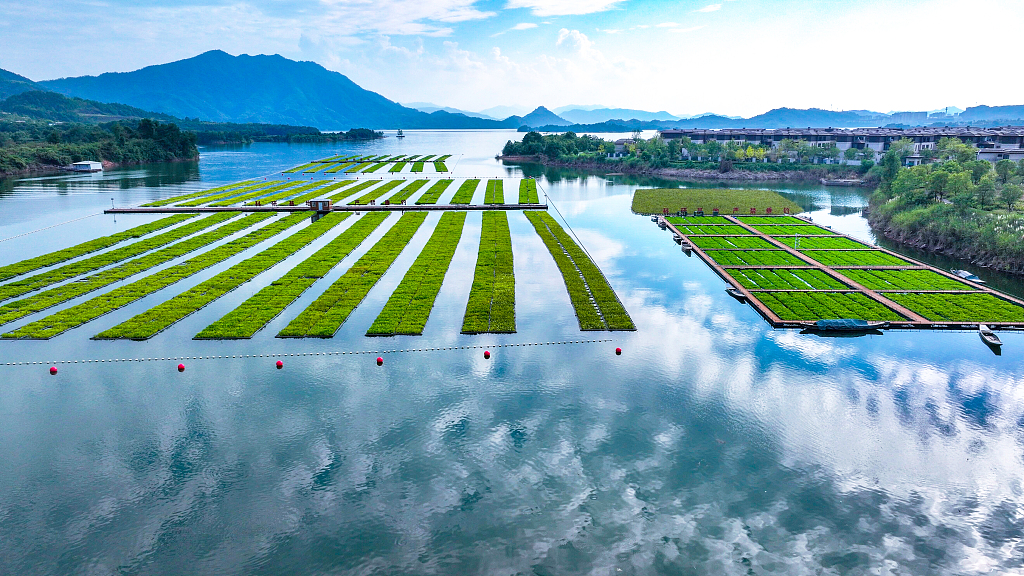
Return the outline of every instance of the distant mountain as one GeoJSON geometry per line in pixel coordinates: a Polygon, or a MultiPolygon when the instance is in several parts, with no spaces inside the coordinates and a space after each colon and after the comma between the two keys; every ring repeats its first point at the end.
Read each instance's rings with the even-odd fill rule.
{"type": "Polygon", "coordinates": [[[48,89],[68,95],[103,102],[119,102],[180,117],[197,117],[205,120],[309,125],[328,130],[341,130],[356,127],[380,129],[401,128],[493,128],[516,127],[504,123],[440,111],[429,114],[402,106],[376,93],[362,88],[340,73],[329,71],[314,62],[296,62],[277,55],[233,56],[217,49],[180,61],[147,67],[137,71],[52,80],[37,83],[48,89]]]}
{"type": "Polygon", "coordinates": [[[555,114],[543,106],[540,106],[528,114],[522,117],[522,124],[529,126],[565,126],[573,124],[573,123],[555,114]]]}
{"type": "Polygon", "coordinates": [[[1000,106],[982,106],[969,107],[958,116],[957,121],[962,123],[981,122],[987,122],[1000,120],[1005,121],[1019,121],[1024,119],[1024,106],[1020,105],[1000,106]]]}
{"type": "Polygon", "coordinates": [[[654,112],[633,109],[611,108],[598,108],[593,110],[573,109],[557,113],[559,116],[573,123],[581,124],[600,123],[612,120],[639,120],[643,121],[664,120],[679,120],[680,118],[664,111],[654,112]]]}
{"type": "Polygon", "coordinates": [[[529,112],[529,108],[522,106],[497,106],[478,111],[482,114],[497,118],[507,118],[510,116],[524,116],[529,112]]]}
{"type": "Polygon", "coordinates": [[[609,107],[602,105],[568,105],[556,108],[550,109],[556,114],[561,115],[565,112],[572,110],[579,110],[590,111],[609,107]]]}
{"type": "Polygon", "coordinates": [[[163,121],[178,121],[174,117],[164,114],[154,113],[123,104],[105,103],[77,98],[70,98],[58,93],[38,90],[29,90],[11,96],[0,102],[0,111],[24,116],[35,119],[62,122],[98,123],[129,119],[151,118],[163,121]]]}
{"type": "Polygon", "coordinates": [[[31,90],[38,90],[43,89],[34,82],[29,79],[14,73],[0,69],[0,100],[4,99],[10,96],[31,90]]]}
{"type": "Polygon", "coordinates": [[[452,114],[462,114],[468,117],[478,118],[492,120],[500,120],[498,118],[475,112],[467,111],[455,108],[444,106],[440,106],[432,103],[422,102],[411,102],[401,104],[406,107],[415,109],[429,114],[438,111],[443,111],[452,114]]]}

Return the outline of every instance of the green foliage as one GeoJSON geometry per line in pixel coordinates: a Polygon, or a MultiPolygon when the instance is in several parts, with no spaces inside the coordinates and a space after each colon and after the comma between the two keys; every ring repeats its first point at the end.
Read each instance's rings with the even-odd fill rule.
{"type": "Polygon", "coordinates": [[[256,200],[269,203],[270,200],[263,198],[271,194],[276,197],[296,195],[311,190],[316,190],[315,194],[319,195],[321,192],[321,188],[325,185],[325,181],[315,181],[310,183],[301,184],[301,182],[291,182],[259,190],[210,204],[212,206],[220,207],[241,204],[251,200],[256,200]]]}
{"type": "MultiPolygon", "coordinates": [[[[154,307],[96,335],[94,339],[124,339],[143,340],[151,338],[167,328],[271,268],[318,238],[348,217],[346,213],[331,213],[255,255],[221,272],[188,290],[154,307]]],[[[286,218],[303,216],[296,214],[286,218]]]]}
{"type": "Polygon", "coordinates": [[[420,161],[414,162],[410,172],[416,173],[419,173],[424,171],[424,162],[420,161]]]}
{"type": "Polygon", "coordinates": [[[373,173],[383,167],[387,166],[388,162],[377,162],[365,170],[364,169],[364,173],[373,173]]]}
{"type": "Polygon", "coordinates": [[[548,213],[541,211],[527,211],[526,216],[530,221],[553,257],[561,273],[582,330],[635,330],[635,326],[605,277],[589,257],[548,213]]]}
{"type": "Polygon", "coordinates": [[[539,200],[537,188],[535,179],[530,178],[525,178],[520,181],[519,196],[519,204],[539,204],[539,200]]]}
{"type": "Polygon", "coordinates": [[[462,234],[467,212],[449,212],[443,213],[430,238],[367,332],[367,336],[406,335],[421,335],[440,289],[462,234]]]}
{"type": "Polygon", "coordinates": [[[473,282],[465,314],[461,332],[465,334],[488,333],[512,333],[516,332],[515,315],[515,282],[511,239],[506,213],[497,211],[485,211],[482,216],[481,236],[473,282]]]}
{"type": "Polygon", "coordinates": [[[450,202],[452,204],[471,204],[476,189],[480,183],[480,179],[469,179],[462,183],[450,202]]]}
{"type": "Polygon", "coordinates": [[[732,251],[720,250],[706,252],[708,256],[721,266],[810,266],[810,264],[783,250],[756,250],[744,251],[736,250],[732,251]]]}
{"type": "Polygon", "coordinates": [[[808,237],[800,236],[799,238],[795,237],[779,237],[774,239],[792,247],[797,247],[801,249],[825,249],[829,250],[844,249],[869,249],[868,245],[841,236],[827,237],[808,237]],[[799,246],[796,245],[799,240],[799,246]]]}
{"type": "Polygon", "coordinates": [[[639,189],[634,194],[632,202],[632,212],[642,214],[661,214],[665,210],[673,214],[685,207],[690,213],[701,207],[709,214],[714,207],[730,213],[735,206],[742,212],[748,212],[751,207],[759,213],[765,213],[767,208],[772,208],[773,213],[782,214],[787,207],[793,214],[804,211],[801,207],[774,192],[766,190],[701,189],[639,189]]]}
{"type": "Polygon", "coordinates": [[[711,236],[695,236],[690,239],[693,244],[702,249],[776,249],[778,247],[765,240],[755,236],[735,236],[731,237],[711,236]]]}
{"type": "Polygon", "coordinates": [[[27,259],[11,264],[0,266],[0,281],[2,281],[94,252],[101,250],[125,241],[142,237],[154,232],[174,225],[194,217],[196,214],[183,214],[168,217],[107,236],[88,241],[74,246],[27,259]]]}
{"type": "MultiPolygon", "coordinates": [[[[669,222],[674,224],[679,231],[687,236],[698,235],[754,235],[749,230],[737,225],[686,225],[678,224],[672,218],[668,218],[669,222]]],[[[678,220],[686,221],[688,218],[678,220]]]]}
{"type": "Polygon", "coordinates": [[[390,204],[400,204],[406,201],[429,181],[425,179],[420,180],[416,180],[410,183],[401,190],[387,199],[390,204]]]}
{"type": "Polygon", "coordinates": [[[1022,189],[1020,186],[1013,184],[1008,184],[1003,186],[1002,190],[999,193],[999,201],[1007,206],[1007,210],[1012,211],[1013,207],[1022,198],[1022,189]]]}
{"type": "Polygon", "coordinates": [[[392,173],[397,173],[401,172],[404,168],[406,164],[406,162],[397,162],[390,168],[389,172],[392,173]]]}
{"type": "Polygon", "coordinates": [[[262,191],[271,188],[278,190],[282,188],[296,185],[300,182],[288,182],[283,184],[278,181],[263,181],[248,186],[244,186],[240,188],[229,188],[228,191],[210,195],[203,195],[185,202],[180,202],[175,205],[185,207],[193,207],[249,193],[253,191],[262,191]]]}
{"type": "Polygon", "coordinates": [[[485,189],[484,204],[504,204],[503,180],[493,179],[486,182],[485,189]]]}
{"type": "MultiPolygon", "coordinates": [[[[828,229],[812,225],[753,225],[752,228],[770,236],[795,235],[834,235],[835,233],[828,229]]],[[[803,244],[803,240],[801,240],[801,245],[803,244]]]]}
{"type": "Polygon", "coordinates": [[[879,250],[801,250],[802,253],[826,266],[914,266],[911,262],[901,259],[879,250]]]}
{"type": "Polygon", "coordinates": [[[995,171],[1002,183],[1007,183],[1010,177],[1016,173],[1016,165],[1012,160],[1002,159],[995,164],[995,171]]]}
{"type": "Polygon", "coordinates": [[[989,294],[945,294],[885,293],[886,297],[932,321],[975,322],[1024,322],[1024,308],[989,294]]]}
{"type": "Polygon", "coordinates": [[[682,217],[670,216],[665,219],[670,223],[677,225],[717,225],[736,226],[723,216],[690,216],[682,217]]]}
{"type": "Polygon", "coordinates": [[[444,179],[438,181],[427,190],[415,203],[416,205],[431,204],[436,204],[442,193],[452,184],[453,180],[449,179],[444,179]]]}
{"type": "MultiPolygon", "coordinates": [[[[63,310],[4,335],[3,338],[46,339],[83,324],[111,311],[124,306],[234,255],[280,231],[283,222],[291,226],[293,220],[281,219],[238,239],[231,241],[174,266],[167,268],[79,304],[63,310]]],[[[250,215],[228,223],[202,235],[182,241],[156,252],[100,272],[77,282],[69,283],[0,307],[0,325],[53,306],[114,283],[204,247],[272,217],[270,212],[250,215]]],[[[212,219],[224,219],[238,214],[224,213],[208,217],[212,219]]]]}
{"type": "Polygon", "coordinates": [[[231,339],[250,338],[275,318],[312,285],[327,274],[365,240],[388,216],[388,212],[373,212],[364,216],[326,245],[280,278],[261,290],[238,307],[202,330],[194,339],[231,339]]]}
{"type": "MultiPolygon", "coordinates": [[[[285,189],[284,191],[261,198],[259,202],[267,204],[276,201],[289,200],[297,205],[303,205],[306,201],[326,195],[334,191],[352,184],[356,182],[350,180],[332,183],[321,188],[316,186],[291,189],[285,189]],[[311,192],[295,195],[304,190],[312,190],[311,192]]],[[[255,202],[250,202],[249,206],[255,202]]]]}
{"type": "Polygon", "coordinates": [[[346,173],[352,174],[360,172],[373,164],[370,162],[360,162],[345,170],[346,173]]]}
{"type": "Polygon", "coordinates": [[[393,227],[340,278],[276,336],[284,338],[310,337],[331,338],[384,274],[409,242],[426,217],[427,212],[406,212],[393,227]]]}
{"type": "Polygon", "coordinates": [[[159,207],[180,202],[229,190],[250,186],[260,182],[257,180],[249,180],[247,181],[239,182],[225,185],[197,192],[172,197],[161,200],[148,203],[141,205],[144,207],[159,207]]]}
{"type": "Polygon", "coordinates": [[[347,169],[354,165],[355,163],[350,161],[346,161],[324,170],[325,173],[337,173],[347,169]]]}
{"type": "Polygon", "coordinates": [[[729,269],[727,273],[746,289],[777,290],[836,290],[849,289],[846,285],[833,278],[824,272],[814,269],[781,269],[777,270],[765,269],[729,269]]]}
{"type": "Polygon", "coordinates": [[[404,181],[400,180],[392,180],[372,189],[368,192],[350,202],[349,205],[366,205],[383,195],[401,185],[404,181]]]}
{"type": "Polygon", "coordinates": [[[822,319],[839,319],[850,318],[871,321],[897,321],[905,319],[894,311],[860,293],[822,292],[759,292],[756,297],[781,319],[789,321],[816,321],[822,319]]]}
{"type": "Polygon", "coordinates": [[[437,161],[433,163],[436,173],[444,173],[449,172],[444,162],[437,161]]]}
{"type": "Polygon", "coordinates": [[[792,216],[776,216],[739,216],[738,219],[744,223],[750,225],[797,225],[808,224],[805,220],[792,216]]]}
{"type": "Polygon", "coordinates": [[[947,277],[930,270],[870,270],[844,269],[841,274],[871,290],[975,290],[970,285],[947,277]]]}
{"type": "Polygon", "coordinates": [[[502,155],[509,156],[527,156],[542,155],[555,159],[567,156],[577,157],[581,152],[601,152],[606,142],[602,139],[586,135],[578,136],[571,132],[560,134],[542,135],[537,132],[528,132],[520,143],[509,140],[503,148],[502,155]]]}

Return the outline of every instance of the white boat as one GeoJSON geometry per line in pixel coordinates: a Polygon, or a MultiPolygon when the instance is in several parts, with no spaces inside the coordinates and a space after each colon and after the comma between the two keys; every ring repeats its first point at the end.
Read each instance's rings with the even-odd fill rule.
{"type": "Polygon", "coordinates": [[[997,348],[1001,347],[1002,343],[998,336],[985,324],[979,324],[978,330],[979,336],[986,344],[992,347],[997,348]]]}
{"type": "Polygon", "coordinates": [[[402,129],[398,129],[396,137],[399,138],[404,138],[405,136],[402,129]]]}
{"type": "Polygon", "coordinates": [[[974,274],[968,271],[959,269],[951,269],[950,272],[959,277],[966,280],[977,283],[982,284],[986,283],[984,281],[974,274]]]}

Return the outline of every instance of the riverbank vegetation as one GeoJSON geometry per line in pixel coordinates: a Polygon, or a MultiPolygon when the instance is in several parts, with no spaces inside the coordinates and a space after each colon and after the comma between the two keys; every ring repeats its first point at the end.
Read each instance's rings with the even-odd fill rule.
{"type": "Polygon", "coordinates": [[[776,193],[768,190],[718,189],[693,189],[641,189],[634,192],[631,208],[634,213],[649,215],[667,213],[674,214],[684,209],[691,214],[700,209],[710,215],[714,209],[719,209],[722,214],[733,214],[735,208],[737,214],[749,214],[751,209],[760,214],[770,213],[781,214],[785,212],[798,213],[804,211],[800,206],[776,193]]]}

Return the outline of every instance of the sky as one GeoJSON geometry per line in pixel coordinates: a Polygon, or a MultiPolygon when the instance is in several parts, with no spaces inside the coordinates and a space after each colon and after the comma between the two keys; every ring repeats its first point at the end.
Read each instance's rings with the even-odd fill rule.
{"type": "Polygon", "coordinates": [[[881,111],[930,110],[953,106],[1024,104],[1016,62],[1024,16],[1023,0],[374,0],[3,0],[0,4],[0,67],[36,80],[131,70],[190,57],[215,48],[234,54],[278,54],[292,59],[313,61],[397,102],[428,102],[476,112],[500,105],[530,110],[536,106],[597,105],[692,115],[709,112],[750,116],[778,107],[881,111]]]}

